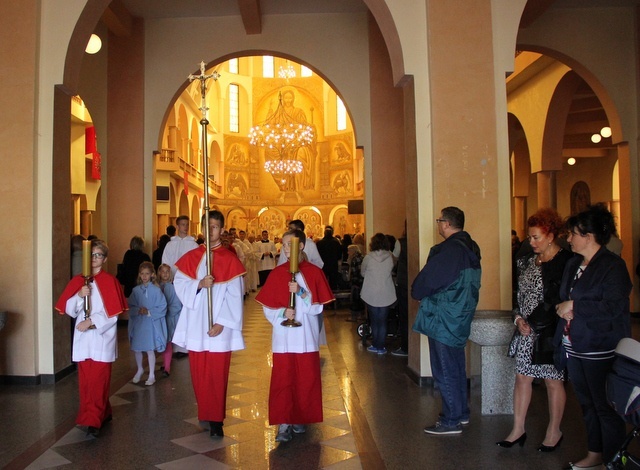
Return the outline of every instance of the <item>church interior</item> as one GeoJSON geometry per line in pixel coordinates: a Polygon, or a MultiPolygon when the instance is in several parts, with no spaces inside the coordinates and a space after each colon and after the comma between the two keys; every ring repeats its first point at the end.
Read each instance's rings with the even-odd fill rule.
{"type": "MultiPolygon", "coordinates": [[[[400,237],[406,222],[410,280],[414,279],[439,237],[434,221],[444,206],[458,206],[466,212],[467,229],[482,248],[483,277],[478,310],[510,312],[512,299],[511,230],[522,240],[527,236],[527,218],[539,208],[552,206],[565,218],[601,201],[613,212],[624,258],[634,286],[630,301],[634,335],[638,339],[640,234],[639,137],[640,0],[455,0],[447,3],[436,0],[157,0],[43,0],[36,2],[9,1],[0,4],[0,84],[4,85],[2,109],[22,110],[0,115],[5,145],[0,157],[6,176],[0,213],[7,222],[0,259],[0,371],[0,417],[17,420],[29,415],[24,434],[4,435],[12,448],[0,451],[0,464],[12,468],[49,468],[89,461],[85,440],[72,436],[77,379],[70,349],[70,322],[53,311],[53,305],[69,279],[70,235],[96,235],[110,245],[108,271],[114,274],[134,234],[143,237],[148,255],[177,216],[189,215],[194,238],[204,231],[199,222],[206,205],[225,214],[226,224],[257,238],[266,229],[271,239],[282,235],[291,219],[303,219],[308,237],[319,239],[329,224],[337,235],[385,233],[400,237]],[[38,460],[62,445],[67,462],[38,460]],[[90,52],[90,39],[102,44],[90,52]]],[[[196,451],[192,442],[155,460],[152,452],[142,454],[140,467],[177,468],[238,468],[259,465],[304,468],[397,468],[435,456],[434,468],[492,468],[497,458],[501,468],[558,468],[573,456],[569,445],[546,460],[484,450],[499,437],[488,429],[506,429],[511,416],[473,414],[469,433],[454,445],[454,458],[433,442],[424,443],[423,422],[439,405],[432,387],[427,338],[411,331],[408,358],[370,357],[362,347],[340,304],[327,317],[329,345],[322,350],[328,424],[299,444],[311,463],[296,459],[296,452],[273,447],[271,432],[264,429],[263,373],[251,354],[238,355],[229,414],[237,430],[222,447],[196,451]],[[479,455],[477,467],[465,459],[479,455]]],[[[187,362],[170,379],[189,401],[180,412],[180,429],[158,410],[171,406],[172,382],[162,380],[155,391],[128,385],[132,361],[124,334],[112,386],[112,404],[131,408],[167,431],[161,438],[170,448],[174,440],[198,435],[194,425],[187,362]]],[[[247,335],[258,340],[260,312],[251,298],[246,301],[247,335]]],[[[566,412],[567,431],[583,437],[576,400],[566,412]]],[[[115,419],[113,434],[135,424],[115,419]]],[[[544,414],[544,397],[539,393],[533,405],[544,414]]],[[[410,326],[419,303],[409,301],[410,326]]],[[[482,400],[472,381],[472,405],[482,400]]],[[[260,358],[268,356],[268,345],[258,343],[260,358]]],[[[539,415],[530,422],[545,427],[539,415]]]]}

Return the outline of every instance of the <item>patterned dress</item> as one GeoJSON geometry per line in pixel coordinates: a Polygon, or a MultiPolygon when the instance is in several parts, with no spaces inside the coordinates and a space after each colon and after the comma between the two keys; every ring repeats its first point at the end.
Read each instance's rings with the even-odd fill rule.
{"type": "MultiPolygon", "coordinates": [[[[520,316],[526,320],[538,305],[543,302],[543,283],[541,267],[535,264],[535,256],[519,258],[517,264],[519,274],[517,296],[520,316]]],[[[533,348],[535,340],[535,333],[533,332],[528,336],[517,335],[514,339],[516,343],[516,373],[539,379],[565,380],[564,373],[559,371],[551,364],[532,364],[532,358],[533,348]]]]}

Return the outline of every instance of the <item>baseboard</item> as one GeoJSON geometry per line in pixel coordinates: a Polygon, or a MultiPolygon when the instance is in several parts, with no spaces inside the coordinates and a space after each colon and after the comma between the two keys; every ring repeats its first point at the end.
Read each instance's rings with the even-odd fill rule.
{"type": "Polygon", "coordinates": [[[0,385],[16,385],[20,386],[37,385],[52,385],[63,379],[65,377],[76,371],[76,364],[70,364],[70,365],[57,372],[56,374],[42,374],[35,376],[2,375],[0,375],[0,385]]]}
{"type": "Polygon", "coordinates": [[[425,377],[418,375],[415,371],[408,367],[407,368],[407,374],[413,382],[414,381],[419,387],[432,387],[434,384],[433,378],[426,376],[425,377]]]}

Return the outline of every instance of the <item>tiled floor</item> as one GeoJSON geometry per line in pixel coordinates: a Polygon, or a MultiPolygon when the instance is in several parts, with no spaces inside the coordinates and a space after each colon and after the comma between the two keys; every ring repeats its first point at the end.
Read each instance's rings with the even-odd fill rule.
{"type": "MultiPolygon", "coordinates": [[[[274,441],[276,428],[268,425],[267,403],[271,361],[270,348],[271,327],[264,318],[258,304],[248,298],[245,310],[245,335],[247,349],[233,354],[223,440],[214,440],[199,426],[187,359],[174,360],[170,377],[159,380],[152,386],[130,384],[135,368],[126,340],[126,328],[121,328],[120,357],[114,366],[111,403],[114,408],[114,420],[104,427],[98,439],[90,438],[74,427],[77,397],[75,373],[53,386],[26,387],[0,386],[0,464],[3,468],[62,469],[87,468],[131,469],[142,468],[179,469],[319,469],[374,469],[378,468],[401,469],[421,468],[432,469],[534,469],[561,468],[569,460],[579,458],[585,451],[585,436],[578,406],[570,390],[563,428],[566,437],[561,447],[553,454],[541,454],[534,450],[543,438],[546,424],[546,394],[543,386],[535,387],[528,423],[529,440],[523,448],[499,449],[494,442],[503,439],[510,428],[511,416],[480,416],[478,388],[472,387],[471,400],[472,410],[471,423],[460,436],[427,436],[421,429],[436,420],[440,405],[439,395],[429,387],[419,387],[406,375],[406,358],[367,353],[355,331],[356,324],[347,322],[348,310],[327,311],[326,322],[329,345],[321,349],[324,422],[309,426],[305,434],[296,435],[290,443],[278,444],[274,441]]],[[[393,348],[396,339],[390,337],[388,347],[393,348]]]]}

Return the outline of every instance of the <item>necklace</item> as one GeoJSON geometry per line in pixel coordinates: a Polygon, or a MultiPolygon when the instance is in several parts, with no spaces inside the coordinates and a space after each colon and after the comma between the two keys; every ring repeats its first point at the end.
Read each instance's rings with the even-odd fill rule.
{"type": "Polygon", "coordinates": [[[553,259],[560,250],[559,247],[556,251],[555,245],[550,245],[543,252],[538,254],[536,257],[535,262],[536,266],[540,266],[544,263],[549,261],[553,259]],[[551,253],[551,254],[544,259],[546,254],[550,249],[551,253]]]}

